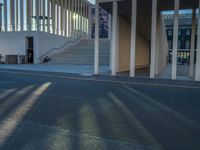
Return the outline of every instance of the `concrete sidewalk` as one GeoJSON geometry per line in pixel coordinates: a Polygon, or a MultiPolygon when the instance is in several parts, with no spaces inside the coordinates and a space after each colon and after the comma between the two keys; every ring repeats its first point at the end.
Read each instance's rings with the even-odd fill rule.
{"type": "MultiPolygon", "coordinates": [[[[0,64],[0,69],[13,69],[20,70],[37,71],[53,72],[66,73],[84,74],[93,74],[94,72],[93,65],[82,65],[64,64],[22,64],[18,65],[12,64],[0,64]]],[[[110,70],[109,66],[100,66],[100,73],[105,74],[109,72],[110,72],[110,70]]]]}

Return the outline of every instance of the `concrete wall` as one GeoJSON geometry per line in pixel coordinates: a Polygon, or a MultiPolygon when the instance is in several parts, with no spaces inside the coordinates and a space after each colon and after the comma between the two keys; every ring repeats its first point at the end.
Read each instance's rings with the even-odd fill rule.
{"type": "MultiPolygon", "coordinates": [[[[128,21],[121,17],[119,17],[119,38],[118,59],[119,63],[118,64],[118,72],[129,71],[130,69],[130,47],[131,29],[131,25],[128,21]]],[[[144,38],[138,33],[137,32],[136,41],[136,68],[143,68],[149,66],[149,41],[144,38]]]]}
{"type": "Polygon", "coordinates": [[[157,37],[156,54],[156,75],[158,75],[165,67],[167,63],[168,53],[169,48],[168,45],[166,32],[165,28],[164,21],[162,18],[160,13],[158,13],[157,24],[157,37]]]}
{"type": "Polygon", "coordinates": [[[26,37],[34,37],[34,63],[38,63],[38,57],[39,57],[43,54],[50,49],[55,48],[57,48],[63,45],[67,40],[67,38],[65,37],[60,36],[42,32],[37,32],[35,31],[29,32],[23,31],[25,32],[0,32],[0,53],[2,56],[9,55],[18,55],[18,54],[22,55],[26,55],[26,37]]]}

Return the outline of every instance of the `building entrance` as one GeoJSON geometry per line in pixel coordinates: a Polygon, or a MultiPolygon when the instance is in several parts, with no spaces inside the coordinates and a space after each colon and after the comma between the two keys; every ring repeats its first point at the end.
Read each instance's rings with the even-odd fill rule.
{"type": "Polygon", "coordinates": [[[26,47],[26,53],[27,63],[29,64],[33,64],[34,62],[34,53],[33,44],[34,46],[33,41],[33,37],[27,37],[26,39],[27,47],[26,45],[27,49],[26,47]]]}

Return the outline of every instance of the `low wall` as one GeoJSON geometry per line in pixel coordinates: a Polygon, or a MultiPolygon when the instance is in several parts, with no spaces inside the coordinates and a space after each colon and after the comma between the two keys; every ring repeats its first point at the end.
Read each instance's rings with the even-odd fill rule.
{"type": "Polygon", "coordinates": [[[26,55],[26,47],[27,49],[26,41],[26,37],[33,37],[34,39],[34,63],[38,63],[38,58],[43,54],[50,49],[55,48],[57,48],[61,46],[65,43],[66,43],[67,39],[68,38],[64,37],[48,33],[42,32],[33,31],[29,32],[28,31],[25,31],[21,32],[0,32],[0,53],[2,56],[9,55],[26,55]]]}

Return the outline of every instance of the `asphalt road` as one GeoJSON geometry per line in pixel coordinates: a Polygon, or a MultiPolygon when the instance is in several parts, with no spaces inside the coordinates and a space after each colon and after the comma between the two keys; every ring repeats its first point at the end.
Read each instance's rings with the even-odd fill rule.
{"type": "Polygon", "coordinates": [[[69,75],[37,72],[26,72],[20,71],[8,72],[4,70],[0,70],[0,149],[5,150],[200,150],[200,83],[191,82],[160,80],[138,79],[123,78],[69,75]]]}

